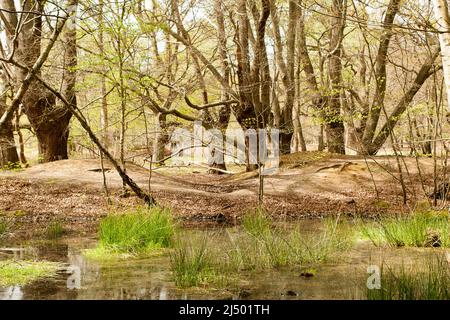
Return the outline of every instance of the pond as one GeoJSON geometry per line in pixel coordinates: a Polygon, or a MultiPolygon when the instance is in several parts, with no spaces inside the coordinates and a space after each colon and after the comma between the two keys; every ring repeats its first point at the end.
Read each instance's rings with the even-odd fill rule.
{"type": "MultiPolygon", "coordinates": [[[[143,258],[134,258],[103,261],[94,260],[85,256],[82,251],[96,246],[97,240],[93,237],[85,238],[64,238],[53,241],[33,240],[20,243],[1,243],[0,260],[10,259],[23,260],[41,260],[62,262],[67,267],[54,277],[38,280],[23,286],[0,287],[0,299],[187,299],[363,299],[370,266],[380,266],[384,263],[390,266],[401,265],[412,265],[427,259],[433,254],[443,252],[440,248],[387,248],[376,247],[367,241],[357,240],[353,247],[340,255],[337,259],[307,267],[315,273],[305,273],[305,266],[294,266],[270,269],[263,272],[242,271],[238,284],[223,288],[211,286],[203,286],[185,289],[177,288],[173,280],[170,264],[170,256],[166,254],[143,258]]],[[[183,237],[207,236],[220,247],[225,232],[239,232],[239,226],[226,229],[183,229],[181,233],[183,237]]],[[[314,232],[319,222],[304,221],[295,223],[306,232],[314,232]]]]}

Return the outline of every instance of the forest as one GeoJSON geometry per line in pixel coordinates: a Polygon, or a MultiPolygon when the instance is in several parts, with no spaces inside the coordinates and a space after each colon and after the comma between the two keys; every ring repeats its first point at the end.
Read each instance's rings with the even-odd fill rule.
{"type": "Polygon", "coordinates": [[[450,300],[450,273],[450,5],[446,0],[0,0],[0,300],[27,299],[116,299],[171,300],[187,299],[280,300],[450,300]]]}

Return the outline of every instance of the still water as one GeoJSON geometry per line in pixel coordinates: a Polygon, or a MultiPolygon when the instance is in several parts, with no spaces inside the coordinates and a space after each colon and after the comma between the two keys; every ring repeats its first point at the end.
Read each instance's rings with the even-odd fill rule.
{"type": "MultiPolygon", "coordinates": [[[[59,272],[56,277],[39,280],[24,286],[0,287],[0,299],[211,299],[361,299],[365,290],[369,266],[378,266],[384,263],[391,265],[400,264],[414,264],[427,259],[434,249],[378,248],[368,242],[360,241],[350,250],[333,262],[313,266],[316,274],[310,277],[304,275],[304,267],[291,267],[262,272],[242,273],[242,281],[232,288],[223,289],[205,288],[180,289],[176,287],[172,279],[170,268],[170,259],[168,255],[154,257],[101,262],[86,258],[83,254],[83,250],[95,247],[97,240],[93,238],[65,238],[55,241],[29,241],[22,243],[0,244],[0,259],[31,259],[63,262],[67,268],[59,272]]],[[[212,230],[188,230],[185,235],[209,233],[212,230]]],[[[220,241],[220,237],[215,236],[213,241],[220,241]]]]}

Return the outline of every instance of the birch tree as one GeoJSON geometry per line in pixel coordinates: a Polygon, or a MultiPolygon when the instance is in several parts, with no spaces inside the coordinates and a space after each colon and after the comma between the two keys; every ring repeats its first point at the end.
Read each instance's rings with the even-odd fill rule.
{"type": "Polygon", "coordinates": [[[447,95],[448,107],[450,111],[450,16],[449,5],[447,0],[433,0],[435,12],[435,16],[437,20],[438,30],[440,32],[439,37],[441,49],[441,55],[442,59],[444,76],[445,84],[447,95]]]}

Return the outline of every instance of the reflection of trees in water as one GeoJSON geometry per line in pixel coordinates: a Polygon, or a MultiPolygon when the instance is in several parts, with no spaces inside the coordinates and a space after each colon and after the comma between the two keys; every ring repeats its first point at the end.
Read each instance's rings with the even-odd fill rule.
{"type": "Polygon", "coordinates": [[[34,299],[39,299],[46,300],[44,299],[59,300],[68,300],[77,299],[78,295],[78,291],[68,289],[66,285],[66,277],[59,277],[55,280],[44,280],[36,281],[29,285],[27,285],[22,288],[23,294],[23,299],[27,300],[34,299]]]}
{"type": "Polygon", "coordinates": [[[32,246],[36,249],[37,258],[50,261],[66,262],[68,256],[69,246],[68,244],[54,241],[50,242],[38,243],[32,246]]]}
{"type": "Polygon", "coordinates": [[[89,289],[79,291],[79,298],[84,299],[114,299],[125,300],[150,299],[152,300],[167,299],[169,294],[164,280],[157,276],[158,271],[147,265],[139,266],[122,266],[118,267],[117,262],[112,265],[107,265],[100,267],[97,265],[89,263],[86,268],[82,271],[82,286],[89,289]]]}

